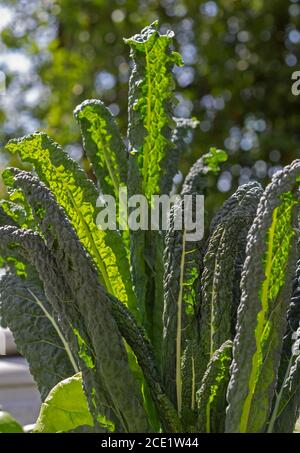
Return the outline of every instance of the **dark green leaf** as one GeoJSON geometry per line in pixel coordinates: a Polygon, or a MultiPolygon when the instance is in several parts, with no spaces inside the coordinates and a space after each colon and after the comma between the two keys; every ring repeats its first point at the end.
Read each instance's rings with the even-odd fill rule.
{"type": "Polygon", "coordinates": [[[1,322],[3,326],[8,326],[12,332],[19,351],[28,361],[31,373],[37,384],[43,401],[49,392],[57,383],[78,371],[76,360],[61,329],[59,320],[46,298],[41,283],[36,279],[24,279],[12,274],[5,274],[0,281],[0,310],[1,322]]]}
{"type": "Polygon", "coordinates": [[[201,433],[219,433],[224,432],[226,411],[226,396],[227,388],[230,377],[230,366],[232,358],[232,341],[227,341],[214,353],[208,365],[207,370],[203,378],[201,388],[197,393],[198,413],[198,427],[201,433]]]}
{"type": "Polygon", "coordinates": [[[294,275],[297,255],[296,244],[296,230],[298,226],[297,213],[299,202],[297,190],[300,178],[300,161],[296,161],[275,174],[272,181],[266,189],[259,205],[256,218],[249,232],[245,263],[241,281],[242,295],[238,315],[237,334],[234,341],[232,373],[228,395],[229,404],[226,420],[226,432],[260,432],[265,430],[268,417],[270,413],[276,382],[284,333],[286,328],[286,318],[292,287],[292,275],[294,275]]]}

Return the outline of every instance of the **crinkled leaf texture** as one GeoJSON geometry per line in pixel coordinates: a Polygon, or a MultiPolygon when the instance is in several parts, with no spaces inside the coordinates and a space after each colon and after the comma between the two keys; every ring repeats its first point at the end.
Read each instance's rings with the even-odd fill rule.
{"type": "Polygon", "coordinates": [[[246,237],[254,219],[257,210],[258,204],[263,192],[262,187],[257,183],[251,183],[239,188],[225,204],[212,222],[211,231],[204,259],[204,266],[201,283],[202,299],[200,314],[201,323],[200,342],[202,377],[208,362],[216,350],[220,348],[223,343],[234,338],[235,334],[235,327],[236,313],[239,302],[239,292],[236,291],[236,287],[239,283],[237,272],[237,266],[245,256],[246,237]],[[237,294],[238,300],[234,299],[237,294]]]}
{"type": "MultiPolygon", "coordinates": [[[[159,374],[156,369],[151,349],[146,338],[137,324],[133,316],[121,302],[109,295],[104,294],[97,282],[97,277],[92,267],[89,258],[85,253],[63,211],[57,204],[51,192],[33,176],[25,172],[10,169],[14,179],[14,186],[22,190],[32,208],[32,212],[48,246],[54,255],[61,274],[65,279],[65,285],[71,282],[76,282],[70,289],[72,299],[77,309],[77,321],[81,312],[82,322],[88,326],[87,330],[89,334],[87,346],[81,340],[79,351],[80,357],[87,362],[88,366],[95,369],[96,384],[94,397],[105,396],[105,404],[103,414],[124,418],[123,423],[134,426],[134,430],[148,430],[144,412],[139,400],[139,393],[122,357],[119,355],[118,349],[121,345],[114,343],[114,339],[118,334],[118,330],[132,348],[143,371],[150,390],[152,398],[156,405],[160,420],[167,430],[176,431],[180,425],[175,412],[161,388],[159,374]],[[108,381],[104,373],[107,365],[113,374],[113,368],[121,366],[108,381]],[[110,311],[118,327],[107,318],[106,310],[110,311]],[[81,269],[85,269],[85,273],[79,278],[81,269]],[[108,344],[103,344],[107,332],[108,344]],[[90,306],[87,311],[85,304],[85,300],[90,306]],[[109,407],[113,413],[106,412],[109,407]]],[[[99,400],[94,399],[98,406],[92,409],[95,412],[102,407],[99,400]]],[[[77,322],[77,330],[82,333],[80,324],[77,322]]],[[[74,324],[76,320],[71,313],[74,324]]],[[[100,425],[104,424],[103,416],[100,425]]]]}
{"type": "MultiPolygon", "coordinates": [[[[166,234],[164,258],[165,273],[164,280],[163,345],[162,349],[163,355],[163,375],[168,395],[177,407],[178,411],[191,419],[195,410],[195,403],[196,391],[199,387],[204,372],[202,364],[203,356],[200,360],[198,316],[201,304],[201,290],[200,285],[203,268],[203,249],[202,240],[191,242],[187,240],[187,231],[180,231],[174,227],[174,221],[180,211],[184,212],[184,198],[173,205],[170,214],[170,227],[166,234]]],[[[219,170],[219,163],[223,162],[227,157],[225,152],[212,148],[210,152],[201,157],[187,176],[183,185],[181,196],[202,194],[206,186],[206,182],[208,174],[216,174],[219,170]]],[[[195,212],[195,197],[190,208],[195,212]]],[[[206,356],[204,370],[209,359],[206,356]]]]}
{"type": "Polygon", "coordinates": [[[98,270],[100,278],[107,290],[129,306],[132,310],[136,310],[136,300],[133,292],[129,266],[125,249],[120,235],[117,231],[107,230],[102,230],[96,225],[97,210],[96,205],[99,194],[93,184],[87,177],[84,171],[80,169],[79,165],[68,156],[59,145],[52,141],[46,134],[38,133],[17,140],[11,140],[7,146],[8,151],[19,154],[22,160],[33,163],[35,169],[40,179],[50,188],[59,204],[63,207],[75,230],[81,242],[92,258],[98,270]]]}
{"type": "MultiPolygon", "coordinates": [[[[197,316],[200,304],[200,280],[202,269],[202,247],[201,240],[191,242],[187,238],[188,231],[176,229],[175,219],[180,215],[184,218],[184,200],[179,198],[172,208],[170,214],[170,226],[166,235],[164,258],[164,299],[162,355],[164,384],[169,397],[177,407],[179,415],[188,405],[191,411],[194,406],[195,397],[197,386],[197,368],[189,371],[185,368],[184,380],[181,371],[183,353],[189,341],[198,344],[198,325],[197,316]],[[189,379],[193,380],[193,384],[189,385],[189,379]],[[184,388],[189,386],[189,392],[184,388]],[[190,395],[184,399],[184,394],[190,395]]],[[[186,355],[185,365],[198,362],[195,356],[198,347],[191,347],[188,354],[189,360],[186,355]]]]}
{"type": "Polygon", "coordinates": [[[293,286],[293,292],[290,306],[288,311],[287,320],[287,328],[285,333],[281,357],[276,393],[274,399],[274,404],[268,427],[268,432],[288,433],[293,431],[300,414],[300,362],[299,358],[300,340],[300,263],[298,259],[296,275],[293,286]]]}
{"type": "Polygon", "coordinates": [[[9,327],[12,332],[19,351],[27,360],[32,374],[38,386],[43,401],[50,391],[57,383],[78,371],[76,360],[63,333],[56,314],[46,298],[41,283],[37,279],[24,279],[8,272],[0,279],[0,307],[1,325],[9,327]]]}
{"type": "Polygon", "coordinates": [[[34,428],[34,432],[39,433],[50,433],[67,432],[75,429],[81,426],[93,426],[93,418],[89,411],[88,404],[83,389],[81,372],[74,375],[58,383],[51,391],[42,405],[39,416],[34,428]]]}
{"type": "Polygon", "coordinates": [[[274,175],[273,180],[266,189],[259,205],[256,218],[249,232],[245,263],[241,283],[242,294],[238,314],[237,332],[234,342],[231,375],[228,391],[229,405],[226,418],[226,432],[261,432],[265,431],[272,404],[282,348],[283,338],[286,328],[286,317],[292,289],[292,277],[295,273],[297,254],[297,238],[299,198],[300,161],[298,160],[274,175]]]}
{"type": "Polygon", "coordinates": [[[213,354],[203,378],[200,390],[197,392],[198,414],[198,427],[200,432],[213,433],[217,433],[224,432],[226,411],[226,393],[228,384],[230,377],[230,368],[232,357],[232,341],[227,341],[213,354]]]}
{"type": "Polygon", "coordinates": [[[181,432],[183,428],[180,420],[174,407],[165,393],[161,381],[159,372],[155,362],[152,346],[146,336],[144,331],[136,322],[132,314],[127,309],[127,308],[116,299],[110,296],[113,314],[121,333],[134,352],[138,362],[143,372],[148,385],[150,394],[155,405],[159,419],[163,427],[166,432],[181,432]]]}
{"type": "MultiPolygon", "coordinates": [[[[179,155],[178,145],[186,129],[187,123],[181,122],[176,129],[176,123],[172,116],[172,108],[174,100],[174,83],[172,71],[174,64],[181,64],[181,56],[171,50],[173,33],[159,34],[157,21],[149,26],[143,29],[141,33],[125,40],[131,49],[130,55],[133,63],[133,67],[129,83],[129,109],[128,128],[129,150],[129,178],[128,190],[129,196],[136,194],[145,194],[150,202],[152,195],[169,193],[172,189],[173,177],[176,173],[179,155]]],[[[135,290],[144,325],[154,345],[157,360],[160,361],[161,325],[163,306],[163,266],[162,259],[163,239],[159,232],[132,231],[131,236],[131,255],[132,273],[135,290]]],[[[189,126],[193,127],[195,123],[190,122],[189,126]]]]}
{"type": "Polygon", "coordinates": [[[299,418],[300,398],[299,396],[300,392],[300,356],[295,355],[290,358],[290,364],[287,370],[286,378],[278,395],[276,395],[278,399],[268,426],[268,432],[281,433],[290,433],[294,431],[296,423],[299,418]]]}
{"type": "Polygon", "coordinates": [[[83,138],[84,147],[87,156],[92,164],[93,169],[96,176],[102,192],[106,195],[113,195],[118,199],[120,186],[125,186],[127,178],[127,154],[125,146],[114,118],[108,108],[99,100],[88,100],[79,105],[74,112],[76,118],[80,125],[83,138]]]}
{"type": "MultiPolygon", "coordinates": [[[[171,141],[172,134],[175,124],[172,118],[171,111],[174,96],[173,92],[174,88],[173,76],[171,70],[174,64],[182,65],[182,60],[178,53],[171,51],[173,32],[168,31],[165,35],[159,34],[157,21],[143,29],[140,33],[124,41],[131,47],[131,57],[133,61],[133,68],[130,80],[129,95],[129,118],[128,133],[131,153],[137,162],[141,177],[142,192],[150,199],[151,195],[162,193],[162,189],[166,187],[165,178],[167,174],[168,160],[175,145],[171,141]]],[[[171,188],[172,180],[168,182],[171,188]]]]}
{"type": "Polygon", "coordinates": [[[84,383],[88,385],[88,392],[90,408],[98,421],[98,412],[109,420],[113,420],[123,431],[148,431],[148,425],[145,412],[142,405],[140,391],[128,365],[127,356],[121,336],[111,312],[110,300],[99,284],[96,272],[89,257],[84,249],[63,210],[57,203],[50,191],[35,177],[25,172],[10,170],[14,175],[16,186],[22,189],[32,208],[33,214],[47,244],[43,245],[37,234],[9,229],[2,233],[1,240],[9,244],[22,247],[25,239],[26,253],[33,260],[43,282],[48,299],[55,305],[57,310],[71,324],[74,334],[77,338],[77,353],[85,370],[84,383]],[[30,255],[30,247],[34,248],[30,255]]]}
{"type": "Polygon", "coordinates": [[[11,218],[11,216],[7,214],[6,209],[2,206],[3,200],[1,200],[0,209],[0,224],[1,226],[8,225],[16,225],[15,221],[11,218]]]}

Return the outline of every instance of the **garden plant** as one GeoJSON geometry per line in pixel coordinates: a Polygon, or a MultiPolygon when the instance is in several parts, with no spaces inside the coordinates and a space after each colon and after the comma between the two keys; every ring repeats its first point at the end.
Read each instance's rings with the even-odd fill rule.
{"type": "Polygon", "coordinates": [[[209,176],[216,175],[227,158],[226,152],[212,148],[195,163],[180,187],[173,179],[197,121],[173,117],[174,93],[173,66],[182,64],[180,55],[172,50],[172,32],[160,34],[156,22],[126,41],[130,48],[132,64],[128,101],[128,133],[126,141],[120,134],[115,119],[100,100],[87,100],[75,109],[75,117],[80,126],[85,152],[93,171],[92,178],[57,144],[44,133],[37,133],[9,142],[6,149],[20,158],[31,171],[9,168],[2,173],[9,194],[0,207],[0,245],[1,263],[5,271],[0,282],[0,312],[2,324],[11,329],[20,352],[26,357],[44,402],[34,432],[229,432],[292,432],[299,415],[300,397],[300,360],[297,354],[297,333],[300,317],[300,275],[297,269],[299,230],[299,207],[300,159],[275,174],[265,190],[255,181],[239,187],[212,218],[206,213],[209,224],[202,239],[189,241],[186,229],[177,230],[174,224],[177,210],[184,204],[184,195],[205,195],[209,176]],[[97,217],[101,209],[97,202],[100,193],[118,198],[120,188],[126,189],[129,196],[142,194],[150,201],[152,196],[178,192],[180,196],[171,207],[168,230],[112,230],[99,227],[97,217]]]}

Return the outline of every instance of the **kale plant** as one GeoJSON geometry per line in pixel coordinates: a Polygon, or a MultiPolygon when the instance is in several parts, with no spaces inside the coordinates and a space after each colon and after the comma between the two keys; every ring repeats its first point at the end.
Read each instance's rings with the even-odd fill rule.
{"type": "Polygon", "coordinates": [[[217,174],[227,157],[225,152],[213,148],[194,164],[179,190],[180,196],[172,206],[167,230],[116,230],[100,228],[96,220],[101,209],[97,202],[100,193],[118,198],[120,189],[127,190],[129,195],[144,194],[150,201],[152,196],[174,192],[174,176],[191,131],[197,125],[197,121],[173,117],[174,93],[173,66],[182,64],[180,55],[172,50],[172,33],[160,34],[156,22],[125,42],[130,46],[133,67],[129,85],[129,113],[127,146],[110,111],[98,100],[86,101],[75,109],[75,116],[80,126],[86,155],[93,169],[96,185],[69,155],[44,133],[36,133],[8,143],[6,149],[34,167],[32,173],[9,167],[2,174],[10,196],[0,206],[0,241],[1,263],[5,270],[0,282],[1,322],[12,330],[20,352],[26,357],[44,402],[35,428],[37,432],[81,431],[110,432],[292,432],[299,414],[300,400],[300,367],[297,352],[297,333],[300,318],[298,249],[300,161],[295,161],[276,174],[265,190],[256,181],[241,186],[225,203],[211,221],[209,229],[201,240],[189,241],[187,231],[175,229],[176,213],[183,203],[183,195],[205,194],[208,176],[217,174]]]}

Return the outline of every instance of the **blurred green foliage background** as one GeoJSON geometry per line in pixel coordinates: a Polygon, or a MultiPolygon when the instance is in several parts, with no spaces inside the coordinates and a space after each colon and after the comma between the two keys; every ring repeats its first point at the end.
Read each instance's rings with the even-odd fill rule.
{"type": "Polygon", "coordinates": [[[3,145],[9,139],[38,129],[47,131],[54,139],[63,144],[73,157],[80,160],[82,152],[78,128],[73,118],[72,110],[86,98],[101,98],[111,109],[125,133],[127,117],[127,85],[130,72],[129,51],[121,38],[131,36],[156,19],[160,19],[161,31],[172,28],[176,33],[175,46],[183,55],[186,67],[174,69],[177,82],[176,95],[178,102],[174,113],[178,116],[194,116],[200,120],[200,125],[194,136],[190,150],[181,163],[183,173],[211,145],[226,149],[230,157],[217,181],[215,195],[220,199],[235,187],[254,178],[264,183],[283,165],[300,156],[300,98],[291,94],[291,74],[300,68],[300,5],[298,0],[223,0],[217,1],[177,0],[81,0],[8,0],[0,5],[0,68],[6,76],[6,94],[0,97],[0,142],[1,148],[0,167],[7,165],[8,158],[3,151],[3,145]]]}

